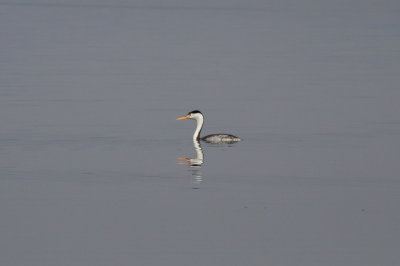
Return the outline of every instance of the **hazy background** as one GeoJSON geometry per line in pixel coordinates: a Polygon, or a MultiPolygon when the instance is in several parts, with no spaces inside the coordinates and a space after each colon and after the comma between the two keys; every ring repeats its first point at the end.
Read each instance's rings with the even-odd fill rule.
{"type": "Polygon", "coordinates": [[[6,265],[267,265],[398,265],[400,245],[400,87],[400,1],[231,1],[227,0],[185,1],[64,0],[48,1],[0,1],[0,265],[6,265]],[[225,132],[240,136],[244,141],[231,146],[202,145],[205,161],[201,169],[177,164],[177,157],[193,157],[195,153],[191,138],[196,124],[192,121],[174,121],[194,109],[202,110],[206,118],[203,134],[225,132]]]}

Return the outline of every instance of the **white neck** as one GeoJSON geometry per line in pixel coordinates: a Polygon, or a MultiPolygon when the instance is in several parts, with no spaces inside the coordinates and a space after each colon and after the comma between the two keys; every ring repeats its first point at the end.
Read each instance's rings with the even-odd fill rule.
{"type": "Polygon", "coordinates": [[[204,123],[203,116],[199,115],[201,116],[196,116],[195,119],[197,123],[196,129],[193,136],[193,140],[197,140],[201,137],[199,136],[202,129],[203,123],[204,123]]]}

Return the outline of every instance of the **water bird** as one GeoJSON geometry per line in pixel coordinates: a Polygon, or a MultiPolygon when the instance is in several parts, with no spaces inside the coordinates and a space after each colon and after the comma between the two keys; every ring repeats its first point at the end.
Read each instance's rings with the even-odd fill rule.
{"type": "Polygon", "coordinates": [[[209,143],[220,144],[231,144],[240,141],[240,138],[230,134],[221,133],[217,134],[213,134],[202,137],[200,137],[200,133],[202,129],[204,122],[204,117],[202,113],[198,110],[194,110],[190,112],[186,115],[186,116],[178,118],[175,120],[180,120],[189,119],[196,120],[197,124],[193,137],[194,142],[195,141],[199,141],[201,140],[209,143]]]}

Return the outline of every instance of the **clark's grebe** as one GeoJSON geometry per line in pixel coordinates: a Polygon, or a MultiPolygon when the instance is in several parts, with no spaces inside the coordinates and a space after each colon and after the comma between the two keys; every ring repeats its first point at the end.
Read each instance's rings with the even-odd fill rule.
{"type": "Polygon", "coordinates": [[[204,121],[204,117],[202,113],[198,110],[194,110],[194,111],[189,112],[186,116],[178,118],[175,120],[191,119],[196,120],[197,124],[196,129],[193,136],[193,140],[199,141],[200,140],[210,143],[234,143],[240,141],[240,138],[237,137],[233,135],[227,134],[213,134],[205,136],[200,138],[200,133],[202,129],[204,121]]]}

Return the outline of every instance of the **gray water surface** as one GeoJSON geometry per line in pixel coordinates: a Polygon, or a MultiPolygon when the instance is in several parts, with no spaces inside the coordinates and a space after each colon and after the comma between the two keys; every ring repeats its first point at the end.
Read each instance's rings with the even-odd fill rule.
{"type": "Polygon", "coordinates": [[[0,1],[0,249],[0,264],[5,266],[122,265],[356,265],[400,265],[400,175],[400,4],[396,1],[277,1],[136,1],[28,1],[0,1]],[[195,121],[175,121],[195,108],[205,114],[204,134],[224,132],[240,136],[243,141],[232,145],[201,145],[204,160],[202,166],[192,167],[177,157],[195,158],[197,154],[191,138],[195,127],[195,121]]]}

